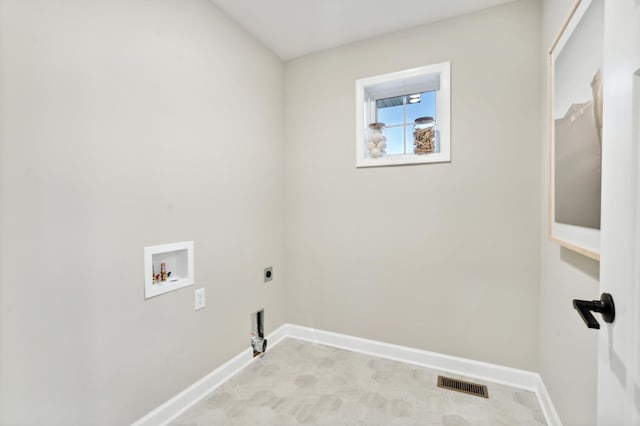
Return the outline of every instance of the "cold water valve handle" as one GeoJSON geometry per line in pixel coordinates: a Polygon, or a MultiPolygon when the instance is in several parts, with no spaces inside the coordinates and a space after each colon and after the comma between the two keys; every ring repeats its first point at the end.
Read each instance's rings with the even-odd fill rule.
{"type": "Polygon", "coordinates": [[[608,293],[602,293],[600,300],[589,301],[573,299],[573,306],[578,312],[588,328],[599,329],[600,325],[592,313],[593,312],[601,313],[604,321],[611,324],[615,318],[615,308],[612,296],[608,293]]]}

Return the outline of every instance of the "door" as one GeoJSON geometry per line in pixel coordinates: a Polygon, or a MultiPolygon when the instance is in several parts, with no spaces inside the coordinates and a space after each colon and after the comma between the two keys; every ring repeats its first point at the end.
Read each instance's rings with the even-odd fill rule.
{"type": "Polygon", "coordinates": [[[599,333],[598,390],[598,425],[640,425],[640,238],[640,178],[639,169],[640,119],[640,0],[605,0],[604,102],[603,135],[601,256],[600,284],[602,292],[611,293],[615,301],[616,317],[612,324],[603,323],[599,333]]]}

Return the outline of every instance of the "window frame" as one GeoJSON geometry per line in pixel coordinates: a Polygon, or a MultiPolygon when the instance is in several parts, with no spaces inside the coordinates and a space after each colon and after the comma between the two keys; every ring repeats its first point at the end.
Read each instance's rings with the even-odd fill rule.
{"type": "Polygon", "coordinates": [[[397,165],[450,162],[450,105],[451,93],[450,61],[427,66],[356,80],[356,167],[375,167],[397,165]],[[440,152],[422,155],[417,155],[412,153],[388,155],[373,159],[367,157],[366,140],[367,125],[375,120],[376,107],[375,100],[433,90],[436,92],[436,113],[440,144],[440,152]]]}

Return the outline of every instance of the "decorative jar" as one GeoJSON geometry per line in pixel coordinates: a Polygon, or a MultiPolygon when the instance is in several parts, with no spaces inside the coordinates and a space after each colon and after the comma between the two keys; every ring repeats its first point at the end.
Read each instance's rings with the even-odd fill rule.
{"type": "Polygon", "coordinates": [[[386,149],[387,145],[386,140],[386,132],[384,123],[372,123],[368,125],[367,139],[367,143],[368,157],[374,159],[381,157],[386,155],[386,149]]]}
{"type": "Polygon", "coordinates": [[[428,154],[436,152],[439,152],[439,148],[437,138],[437,130],[433,117],[420,117],[415,120],[413,128],[414,144],[414,153],[418,155],[428,154]]]}

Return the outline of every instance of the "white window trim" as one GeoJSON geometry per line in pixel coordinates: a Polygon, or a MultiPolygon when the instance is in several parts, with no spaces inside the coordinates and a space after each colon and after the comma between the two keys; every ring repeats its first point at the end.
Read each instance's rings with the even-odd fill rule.
{"type": "Polygon", "coordinates": [[[372,167],[413,164],[450,162],[450,117],[451,113],[450,98],[451,89],[450,62],[436,64],[362,79],[356,80],[356,167],[372,167]],[[372,119],[371,100],[381,98],[390,94],[407,94],[417,90],[417,83],[421,87],[420,91],[429,90],[430,81],[437,82],[439,76],[439,88],[436,92],[436,120],[439,132],[440,142],[440,153],[421,155],[410,154],[388,155],[374,159],[368,158],[366,152],[366,134],[367,126],[372,119]]]}

